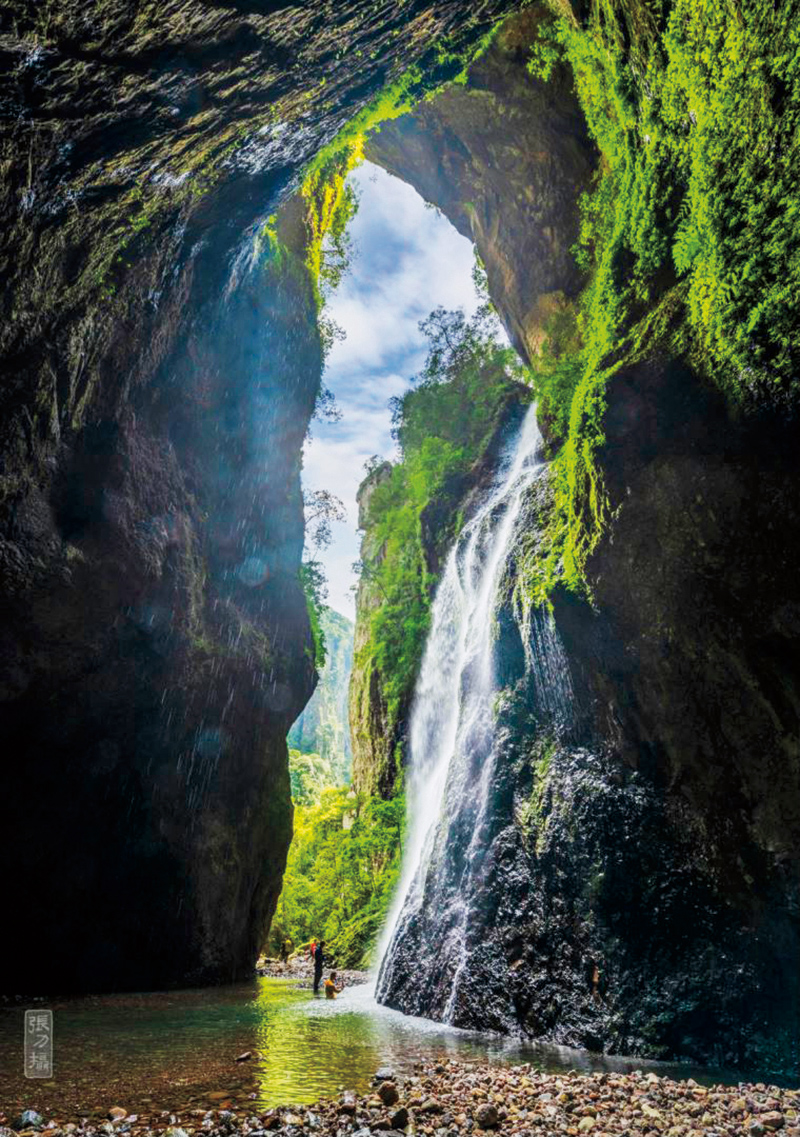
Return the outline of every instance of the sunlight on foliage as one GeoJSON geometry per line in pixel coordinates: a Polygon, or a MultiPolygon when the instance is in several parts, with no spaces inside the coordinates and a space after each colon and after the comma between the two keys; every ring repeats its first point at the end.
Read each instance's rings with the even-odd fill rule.
{"type": "Polygon", "coordinates": [[[323,568],[318,560],[307,560],[300,566],[300,580],[304,592],[313,641],[313,661],[317,671],[323,667],[326,657],[326,647],[322,624],[322,614],[327,596],[327,583],[323,568]]]}
{"type": "Polygon", "coordinates": [[[444,552],[457,535],[461,522],[459,508],[469,471],[484,453],[511,398],[518,398],[526,373],[513,349],[502,346],[496,336],[496,324],[484,311],[469,321],[461,311],[447,312],[439,307],[420,326],[430,342],[427,360],[414,388],[393,402],[394,431],[402,452],[402,460],[390,468],[386,467],[370,498],[369,527],[371,541],[381,554],[361,570],[380,594],[380,603],[369,615],[368,635],[353,664],[366,677],[375,669],[381,673],[381,688],[386,700],[391,733],[408,708],[429,625],[431,597],[438,578],[428,567],[422,538],[426,511],[442,509],[448,522],[437,526],[437,540],[444,552]]]}
{"type": "MultiPolygon", "coordinates": [[[[326,952],[340,967],[355,968],[369,965],[371,952],[389,906],[400,869],[401,839],[405,813],[404,796],[399,794],[389,801],[359,795],[345,788],[323,788],[314,804],[300,805],[301,798],[295,798],[294,837],[289,853],[282,891],[270,933],[270,945],[275,955],[288,937],[298,949],[313,938],[326,940],[326,952]]],[[[313,792],[308,783],[317,775],[302,774],[295,759],[293,778],[306,801],[313,792]]]]}
{"type": "Polygon", "coordinates": [[[536,566],[531,585],[543,595],[560,579],[573,588],[583,587],[586,561],[605,526],[608,510],[596,457],[603,444],[606,383],[617,368],[657,348],[682,354],[737,401],[758,405],[779,389],[795,397],[798,384],[798,341],[795,300],[800,291],[800,238],[798,234],[800,155],[796,142],[800,121],[800,30],[791,3],[682,0],[653,4],[596,0],[582,24],[567,3],[552,1],[553,21],[542,25],[528,67],[543,79],[562,61],[571,67],[579,100],[601,155],[594,191],[582,201],[582,226],[576,254],[589,280],[574,315],[573,343],[544,353],[534,368],[534,387],[550,436],[560,448],[553,464],[555,499],[549,563],[536,566]]]}

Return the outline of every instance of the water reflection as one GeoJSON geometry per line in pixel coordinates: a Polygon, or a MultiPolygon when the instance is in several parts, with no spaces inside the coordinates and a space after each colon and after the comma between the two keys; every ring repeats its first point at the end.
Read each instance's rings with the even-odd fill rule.
{"type": "Polygon", "coordinates": [[[281,1013],[276,1013],[276,981],[264,980],[255,1002],[259,1013],[256,1032],[258,1099],[261,1104],[310,1103],[321,1097],[335,1094],[341,1085],[360,1090],[368,1085],[379,1061],[381,1050],[381,1032],[369,1013],[346,1011],[361,993],[356,989],[347,990],[335,1003],[311,998],[306,992],[297,1000],[281,992],[281,1013]]]}
{"type": "MultiPolygon", "coordinates": [[[[261,979],[253,983],[224,988],[130,995],[115,995],[52,1002],[55,1022],[55,1079],[32,1085],[22,1073],[23,1008],[0,1010],[0,1109],[36,1108],[47,1116],[93,1116],[119,1104],[133,1112],[177,1111],[226,1105],[260,1108],[281,1104],[309,1104],[321,1097],[336,1095],[342,1087],[365,1091],[377,1067],[390,1064],[400,1073],[411,1071],[415,1062],[449,1056],[503,1062],[528,1061],[543,1069],[635,1069],[647,1064],[637,1059],[613,1059],[550,1045],[523,1045],[512,1040],[452,1029],[377,1006],[368,987],[350,988],[334,1002],[319,999],[283,980],[261,979]],[[235,1059],[249,1050],[253,1057],[241,1063],[235,1059]]],[[[654,1068],[684,1076],[703,1076],[694,1068],[658,1065],[654,1068]]]]}

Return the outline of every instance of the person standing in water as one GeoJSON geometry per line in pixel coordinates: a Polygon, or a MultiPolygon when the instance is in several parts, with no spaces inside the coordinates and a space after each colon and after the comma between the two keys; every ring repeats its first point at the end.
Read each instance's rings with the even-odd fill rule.
{"type": "Polygon", "coordinates": [[[322,977],[324,962],[324,941],[320,941],[316,947],[314,953],[314,982],[313,989],[315,994],[319,992],[319,987],[322,977]]]}
{"type": "Polygon", "coordinates": [[[331,999],[335,999],[337,994],[342,992],[344,985],[336,982],[337,975],[336,971],[332,971],[329,977],[325,982],[325,990],[326,998],[331,999]]]}

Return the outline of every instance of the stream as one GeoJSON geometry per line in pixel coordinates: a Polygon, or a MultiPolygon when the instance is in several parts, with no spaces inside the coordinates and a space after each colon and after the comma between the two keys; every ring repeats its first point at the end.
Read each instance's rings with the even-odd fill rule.
{"type": "Polygon", "coordinates": [[[193,1109],[308,1104],[346,1088],[364,1093],[378,1067],[389,1065],[401,1076],[419,1062],[433,1063],[442,1058],[509,1063],[529,1062],[541,1070],[631,1070],[644,1068],[706,1080],[737,1081],[736,1075],[632,1059],[612,1058],[548,1044],[524,1044],[506,1037],[467,1032],[405,1015],[375,1003],[371,985],[348,988],[335,1002],[317,998],[292,980],[260,978],[251,983],[196,990],[97,996],[39,1003],[54,1010],[54,1078],[50,1081],[29,1081],[22,1075],[23,1008],[0,1008],[0,1107],[11,1115],[22,1108],[35,1108],[45,1116],[63,1119],[102,1116],[115,1104],[131,1112],[186,1111],[193,1109]],[[249,1050],[253,1057],[239,1063],[235,1058],[249,1050]]]}

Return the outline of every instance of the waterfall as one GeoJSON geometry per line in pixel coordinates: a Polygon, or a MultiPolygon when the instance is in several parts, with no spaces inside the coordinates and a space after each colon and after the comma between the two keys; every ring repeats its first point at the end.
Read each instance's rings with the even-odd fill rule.
{"type": "MultiPolygon", "coordinates": [[[[462,933],[469,914],[462,879],[480,862],[490,789],[496,760],[494,702],[497,688],[495,668],[496,615],[501,584],[515,543],[515,531],[527,492],[546,467],[536,456],[541,442],[534,406],[530,407],[514,442],[507,448],[493,483],[451,551],[433,603],[431,627],[416,688],[410,724],[410,755],[407,784],[409,819],[401,880],[379,949],[381,962],[377,988],[377,999],[384,1000],[391,990],[400,949],[411,925],[430,898],[425,895],[437,873],[449,871],[437,863],[435,848],[448,845],[447,823],[457,815],[468,814],[471,833],[458,835],[466,851],[459,862],[459,880],[448,890],[448,933],[449,993],[439,993],[439,1009],[445,1021],[451,1020],[460,977],[466,962],[462,933]]],[[[532,618],[525,648],[527,669],[534,671],[534,686],[541,709],[549,712],[562,711],[570,697],[569,673],[550,616],[536,612],[532,618]]]]}

